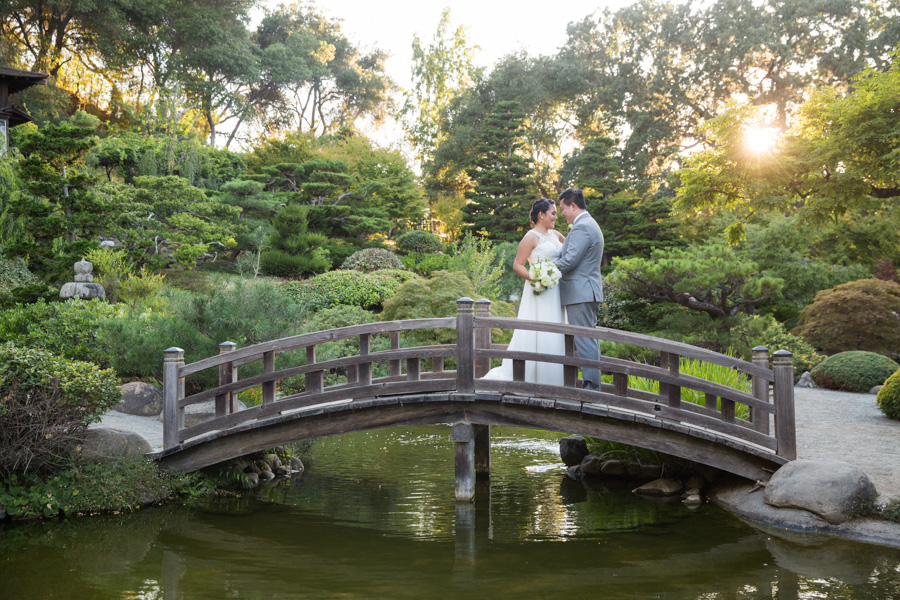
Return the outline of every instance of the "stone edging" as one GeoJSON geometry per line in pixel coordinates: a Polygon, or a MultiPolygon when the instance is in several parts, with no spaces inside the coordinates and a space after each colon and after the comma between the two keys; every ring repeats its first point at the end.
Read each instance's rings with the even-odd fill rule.
{"type": "Polygon", "coordinates": [[[771,529],[806,534],[821,534],[900,549],[900,524],[869,518],[853,519],[839,525],[832,525],[814,514],[800,509],[778,508],[765,504],[762,489],[752,490],[756,487],[753,482],[735,477],[726,477],[713,484],[707,492],[708,499],[716,505],[725,509],[755,526],[759,526],[768,533],[772,533],[771,529]]]}

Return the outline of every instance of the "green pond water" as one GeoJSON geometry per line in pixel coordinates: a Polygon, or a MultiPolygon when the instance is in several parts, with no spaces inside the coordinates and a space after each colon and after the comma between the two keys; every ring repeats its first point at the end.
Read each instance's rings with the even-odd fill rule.
{"type": "Polygon", "coordinates": [[[557,434],[494,427],[492,434],[492,479],[479,487],[474,505],[454,502],[452,446],[449,426],[432,426],[365,432],[319,440],[304,458],[306,472],[288,482],[258,490],[240,498],[147,509],[131,514],[0,526],[0,599],[113,599],[464,598],[741,599],[858,598],[900,600],[900,550],[829,539],[766,534],[709,505],[692,511],[677,503],[657,503],[631,494],[566,479],[557,454],[557,434]]]}

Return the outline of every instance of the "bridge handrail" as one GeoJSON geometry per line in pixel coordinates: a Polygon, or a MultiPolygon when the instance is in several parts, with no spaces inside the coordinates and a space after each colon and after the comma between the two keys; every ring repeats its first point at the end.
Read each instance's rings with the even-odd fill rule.
{"type": "Polygon", "coordinates": [[[676,354],[683,357],[696,359],[722,366],[733,368],[752,376],[759,376],[770,382],[774,381],[774,371],[740,359],[695,346],[658,337],[602,327],[591,328],[564,324],[547,323],[506,317],[481,317],[475,316],[475,327],[528,330],[594,338],[600,340],[637,346],[676,354]]]}
{"type": "Polygon", "coordinates": [[[634,410],[652,418],[659,417],[725,434],[776,452],[781,458],[794,459],[796,454],[793,412],[793,370],[789,352],[775,352],[774,370],[769,368],[768,350],[755,347],[753,363],[666,339],[605,328],[590,328],[490,316],[490,302],[459,299],[457,317],[362,324],[289,337],[238,349],[231,342],[220,345],[220,354],[185,366],[180,348],[167,349],[164,364],[164,445],[167,450],[193,436],[299,408],[335,401],[417,393],[450,392],[453,397],[473,397],[475,393],[523,394],[556,402],[568,399],[595,410],[634,410]],[[491,329],[519,329],[562,334],[565,340],[565,356],[512,351],[491,342],[491,329]],[[574,337],[588,337],[659,350],[660,367],[604,356],[592,361],[575,355],[574,337]],[[679,372],[680,357],[693,358],[734,369],[752,376],[752,394],[679,372]],[[439,328],[456,330],[456,344],[400,348],[400,332],[439,328]],[[539,361],[563,365],[563,388],[525,382],[525,361],[539,361]],[[358,337],[360,354],[322,362],[316,361],[316,345],[358,337]],[[184,397],[185,376],[213,367],[219,367],[219,386],[184,397]],[[184,407],[215,397],[216,418],[188,428],[183,427],[184,407]],[[603,383],[599,392],[577,388],[579,367],[597,367],[613,376],[613,384],[603,383]],[[513,360],[513,381],[480,380],[490,368],[493,357],[513,360]],[[275,354],[306,348],[307,364],[275,371],[275,354]],[[237,411],[236,393],[260,386],[264,403],[249,409],[237,411]],[[277,397],[276,382],[298,375],[305,375],[305,390],[287,396],[277,397]],[[263,373],[239,381],[236,366],[262,359],[263,373]],[[630,376],[643,377],[659,382],[659,394],[629,387],[630,376]],[[347,367],[347,383],[324,387],[325,371],[347,367]],[[391,333],[391,350],[370,352],[371,336],[391,333]],[[705,395],[705,405],[694,405],[681,401],[681,388],[693,389],[705,395]],[[390,376],[373,378],[372,363],[389,362],[390,376]],[[749,421],[735,415],[736,403],[749,407],[749,421]],[[443,371],[444,358],[456,358],[456,371],[443,371]],[[431,358],[433,373],[421,373],[421,360],[431,358]],[[770,414],[774,415],[775,431],[770,433],[770,414]],[[405,378],[401,370],[404,360],[407,368],[405,378]]]}
{"type": "Polygon", "coordinates": [[[381,334],[423,329],[456,328],[456,317],[381,322],[349,326],[318,332],[313,332],[260,343],[235,350],[226,354],[221,354],[183,365],[179,369],[179,376],[183,377],[209,368],[243,360],[243,364],[261,359],[266,352],[282,353],[324,343],[344,340],[364,334],[381,334]]]}
{"type": "Polygon", "coordinates": [[[751,395],[731,387],[686,374],[672,374],[669,370],[651,365],[602,356],[597,360],[582,359],[577,357],[569,357],[526,352],[518,352],[475,349],[475,358],[487,356],[491,358],[503,358],[515,360],[532,361],[577,366],[583,368],[597,368],[604,372],[625,374],[654,380],[664,384],[669,384],[684,387],[711,394],[760,410],[774,414],[774,406],[758,399],[751,395]]]}

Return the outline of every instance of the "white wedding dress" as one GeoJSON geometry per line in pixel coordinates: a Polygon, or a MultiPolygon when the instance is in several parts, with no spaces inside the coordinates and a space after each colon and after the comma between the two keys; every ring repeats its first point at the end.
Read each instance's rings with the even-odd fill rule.
{"type": "MultiPolygon", "coordinates": [[[[565,323],[565,312],[560,303],[559,285],[535,295],[530,284],[526,280],[517,316],[518,319],[557,323],[565,323]]],[[[564,336],[560,334],[515,329],[508,348],[509,351],[531,352],[564,356],[564,336]]],[[[562,386],[563,382],[563,365],[532,361],[525,361],[525,382],[562,386]]],[[[544,235],[532,229],[527,235],[537,235],[540,239],[528,260],[532,265],[538,260],[553,260],[560,257],[562,245],[554,231],[544,235]]],[[[511,381],[513,377],[512,359],[503,359],[502,365],[490,370],[483,379],[511,381]]]]}

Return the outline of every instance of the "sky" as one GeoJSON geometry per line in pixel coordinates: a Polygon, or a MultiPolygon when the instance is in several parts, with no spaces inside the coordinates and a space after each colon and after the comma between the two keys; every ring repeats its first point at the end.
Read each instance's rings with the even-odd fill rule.
{"type": "MultiPolygon", "coordinates": [[[[636,0],[521,0],[517,3],[506,0],[417,0],[320,0],[315,3],[318,10],[325,14],[342,20],[342,30],[364,50],[379,48],[391,54],[386,64],[387,74],[402,88],[410,87],[411,60],[413,36],[418,35],[424,46],[429,44],[437,28],[444,7],[450,7],[452,31],[461,25],[466,28],[469,42],[481,48],[476,54],[476,62],[488,68],[504,56],[524,49],[532,56],[553,54],[567,41],[566,27],[570,22],[579,21],[602,8],[616,10],[636,0]]],[[[368,132],[380,146],[399,143],[399,127],[388,122],[382,130],[368,132]]],[[[276,0],[265,0],[264,6],[275,9],[281,2],[276,0]]]]}

